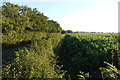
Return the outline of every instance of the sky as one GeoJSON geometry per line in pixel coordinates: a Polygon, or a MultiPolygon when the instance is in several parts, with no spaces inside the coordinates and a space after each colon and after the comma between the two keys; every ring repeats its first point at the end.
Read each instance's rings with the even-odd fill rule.
{"type": "Polygon", "coordinates": [[[15,3],[15,0],[3,0],[6,1],[20,5],[26,5],[32,8],[36,8],[41,12],[45,14],[43,15],[49,16],[47,17],[51,20],[57,21],[64,30],[80,31],[95,32],[118,32],[118,4],[119,0],[28,0],[17,0],[15,3]]]}

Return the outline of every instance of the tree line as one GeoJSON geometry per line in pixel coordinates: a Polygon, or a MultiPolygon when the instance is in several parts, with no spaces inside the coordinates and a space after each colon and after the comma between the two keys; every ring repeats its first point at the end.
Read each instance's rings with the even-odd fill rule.
{"type": "Polygon", "coordinates": [[[5,2],[7,3],[3,3],[2,10],[2,31],[4,34],[9,33],[13,31],[21,33],[21,32],[32,31],[38,31],[52,33],[60,33],[62,32],[62,28],[61,28],[59,23],[57,23],[57,21],[52,20],[48,20],[49,18],[42,13],[37,10],[36,8],[33,9],[29,7],[25,6],[18,6],[20,5],[9,3],[11,2],[5,2]]]}

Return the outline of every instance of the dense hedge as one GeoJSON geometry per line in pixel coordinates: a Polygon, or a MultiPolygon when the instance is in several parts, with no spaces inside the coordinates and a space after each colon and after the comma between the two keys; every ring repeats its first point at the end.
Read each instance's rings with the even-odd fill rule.
{"type": "Polygon", "coordinates": [[[54,49],[58,44],[60,41],[64,36],[65,35],[58,34],[52,33],[54,34],[46,34],[38,32],[36,32],[36,37],[34,33],[34,36],[30,35],[33,33],[24,34],[24,36],[19,36],[19,37],[17,36],[22,34],[20,33],[14,37],[14,40],[10,42],[8,41],[9,39],[10,36],[8,35],[3,35],[3,40],[6,39],[8,39],[4,43],[8,44],[9,42],[9,45],[14,44],[19,45],[17,46],[13,45],[12,48],[14,49],[18,48],[17,52],[16,50],[12,52],[8,53],[11,49],[11,46],[5,45],[3,47],[4,48],[5,48],[3,52],[5,51],[7,50],[8,52],[4,53],[6,54],[3,53],[3,56],[9,57],[9,54],[12,53],[14,54],[11,54],[16,56],[16,57],[12,59],[12,62],[6,63],[4,62],[6,65],[3,66],[3,78],[34,78],[62,78],[64,75],[65,71],[62,70],[62,65],[56,65],[58,64],[58,60],[56,54],[54,53],[54,49]],[[29,40],[29,44],[24,42],[23,44],[23,41],[26,41],[29,40]],[[31,36],[33,37],[28,37],[31,36]],[[21,40],[18,39],[20,38],[21,40]],[[21,44],[19,43],[22,42],[21,44]],[[39,34],[39,38],[38,36],[39,34]]]}

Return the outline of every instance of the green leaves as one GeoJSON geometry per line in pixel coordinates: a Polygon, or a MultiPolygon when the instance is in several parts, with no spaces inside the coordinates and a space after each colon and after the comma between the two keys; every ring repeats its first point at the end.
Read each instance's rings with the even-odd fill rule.
{"type": "MultiPolygon", "coordinates": [[[[3,66],[3,78],[34,78],[32,77],[39,78],[37,77],[42,78],[63,78],[65,71],[61,69],[63,67],[60,65],[58,65],[58,59],[55,53],[54,54],[54,49],[58,44],[60,41],[64,36],[60,34],[51,33],[51,34],[44,33],[38,32],[31,32],[27,33],[20,33],[15,35],[14,34],[4,35],[3,36],[3,40],[7,39],[4,43],[14,44],[18,45],[19,42],[19,46],[12,48],[19,48],[18,51],[15,52],[16,58],[9,64],[12,66],[8,67],[10,65],[7,65],[3,66]],[[11,38],[11,36],[13,36],[14,35],[14,36],[13,40],[12,41],[11,38]],[[26,43],[26,41],[29,41],[29,44],[26,43]],[[9,40],[11,40],[11,41],[12,42],[8,41],[9,40]],[[21,48],[19,47],[20,45],[21,47],[21,48]]],[[[10,51],[11,47],[10,49],[6,49],[9,51],[10,51]]],[[[9,56],[8,54],[7,56],[9,56]]]]}
{"type": "Polygon", "coordinates": [[[107,62],[105,62],[103,63],[107,65],[107,68],[101,67],[99,68],[101,71],[103,78],[103,79],[112,80],[119,80],[120,78],[120,70],[119,70],[114,66],[111,64],[107,62]]]}
{"type": "Polygon", "coordinates": [[[48,17],[44,15],[44,14],[40,12],[35,8],[33,10],[30,8],[26,6],[19,6],[14,4],[8,3],[4,3],[4,5],[2,7],[2,24],[3,28],[2,26],[3,32],[5,34],[9,34],[11,30],[13,30],[17,32],[33,31],[38,31],[52,33],[61,33],[62,29],[59,24],[55,21],[51,20],[48,20],[48,17]]]}
{"type": "Polygon", "coordinates": [[[64,39],[62,40],[61,47],[59,55],[60,55],[61,62],[64,66],[65,70],[67,70],[69,75],[73,77],[75,77],[79,70],[80,71],[89,72],[91,76],[97,78],[97,76],[101,76],[100,75],[99,67],[104,66],[106,66],[101,62],[105,61],[109,62],[114,64],[114,65],[119,67],[119,59],[118,53],[119,55],[118,46],[118,41],[115,40],[119,37],[117,37],[117,33],[112,34],[106,33],[100,34],[98,33],[94,34],[83,33],[79,34],[74,34],[66,35],[64,39]]]}
{"type": "Polygon", "coordinates": [[[79,73],[81,74],[76,76],[80,77],[77,79],[82,80],[86,80],[86,78],[89,78],[89,73],[85,73],[80,71],[79,73]]]}

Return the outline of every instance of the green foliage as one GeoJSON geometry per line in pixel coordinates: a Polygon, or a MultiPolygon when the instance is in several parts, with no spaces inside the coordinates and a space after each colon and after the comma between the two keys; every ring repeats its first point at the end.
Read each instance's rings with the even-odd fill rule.
{"type": "Polygon", "coordinates": [[[3,78],[36,78],[63,78],[65,71],[62,70],[62,66],[60,65],[56,65],[58,64],[58,60],[56,54],[54,53],[54,49],[58,44],[60,41],[64,36],[64,35],[59,34],[55,33],[47,34],[49,33],[37,32],[29,32],[25,33],[16,33],[16,36],[15,33],[6,35],[3,35],[3,39],[4,43],[3,48],[3,56],[4,54],[4,52],[8,51],[6,55],[8,55],[8,56],[5,57],[9,57],[9,51],[10,53],[11,49],[11,46],[8,45],[16,45],[14,46],[13,46],[13,50],[17,48],[18,48],[18,51],[15,51],[16,58],[12,60],[9,64],[5,64],[3,67],[3,78]],[[27,45],[26,41],[30,41],[31,42],[27,45]],[[7,45],[5,45],[6,43],[7,45]]]}
{"type": "Polygon", "coordinates": [[[57,61],[54,54],[53,53],[52,46],[49,41],[45,40],[36,40],[32,42],[31,47],[30,49],[25,48],[20,50],[17,53],[16,51],[16,56],[17,56],[15,60],[10,64],[9,64],[3,68],[3,78],[31,78],[35,77],[38,78],[36,77],[43,78],[62,78],[64,74],[64,71],[60,70],[61,67],[57,65],[56,66],[56,61],[57,61]]]}
{"type": "Polygon", "coordinates": [[[19,32],[34,31],[38,31],[52,33],[61,33],[62,29],[59,24],[55,21],[51,20],[48,20],[48,17],[43,14],[44,13],[39,12],[36,8],[32,9],[26,6],[21,6],[17,5],[7,2],[8,3],[4,3],[2,7],[2,30],[4,34],[8,34],[12,32],[12,31],[19,32]]]}
{"type": "Polygon", "coordinates": [[[13,45],[12,48],[18,48],[18,51],[15,51],[16,58],[8,64],[4,65],[3,68],[3,78],[20,78],[18,77],[27,78],[39,77],[44,78],[67,78],[71,79],[76,78],[74,77],[80,73],[77,71],[84,71],[85,73],[81,72],[79,77],[84,79],[88,78],[86,72],[89,72],[90,77],[99,76],[100,74],[99,70],[98,72],[99,67],[103,67],[106,65],[102,64],[103,61],[107,61],[119,67],[119,50],[118,43],[119,37],[115,34],[83,34],[75,34],[67,35],[56,33],[35,32],[32,32],[18,33],[14,31],[7,35],[3,35],[3,56],[5,51],[7,51],[8,56],[5,57],[9,57],[9,52],[12,53],[10,49],[11,49],[11,45],[13,45]],[[30,41],[29,45],[25,42],[30,41]],[[64,72],[67,71],[66,73],[64,72]]]}
{"type": "Polygon", "coordinates": [[[50,20],[48,21],[49,25],[49,29],[48,27],[49,32],[54,33],[61,33],[62,29],[60,26],[61,25],[56,22],[57,21],[50,20]]]}
{"type": "Polygon", "coordinates": [[[39,77],[44,79],[45,78],[66,78],[73,79],[73,78],[77,79],[77,75],[78,75],[80,70],[84,72],[80,72],[79,78],[83,80],[87,79],[85,78],[91,79],[98,78],[103,79],[100,76],[102,75],[104,79],[115,79],[115,80],[119,79],[119,74],[120,74],[118,69],[116,69],[120,67],[120,52],[119,47],[120,39],[118,34],[114,33],[104,34],[106,33],[94,33],[68,34],[74,32],[70,30],[65,31],[61,28],[59,23],[56,23],[58,22],[52,20],[48,20],[48,17],[43,14],[44,13],[39,12],[36,8],[32,9],[26,6],[22,6],[16,5],[8,2],[3,4],[2,9],[2,16],[1,14],[2,20],[2,28],[3,34],[1,34],[2,36],[3,48],[3,60],[5,60],[3,67],[2,65],[3,73],[3,78],[35,78],[39,77]],[[104,68],[106,63],[108,68],[104,68]],[[101,73],[100,73],[99,67],[101,67],[101,73]],[[102,63],[106,60],[105,64],[102,63]],[[68,33],[67,35],[64,33],[68,33]],[[116,67],[112,66],[115,65],[116,67]],[[90,73],[85,73],[88,72],[90,73]]]}
{"type": "Polygon", "coordinates": [[[63,29],[61,33],[64,34],[68,32],[64,30],[63,29]]]}
{"type": "Polygon", "coordinates": [[[120,69],[119,71],[116,67],[109,63],[107,62],[103,62],[108,66],[106,68],[102,67],[100,68],[102,75],[103,79],[106,80],[119,80],[120,78],[120,69]]]}
{"type": "Polygon", "coordinates": [[[73,31],[71,30],[66,30],[67,33],[73,33],[73,31]]]}
{"type": "Polygon", "coordinates": [[[82,80],[86,80],[86,78],[89,78],[89,73],[85,73],[80,71],[80,75],[76,75],[80,78],[77,79],[82,80]]]}
{"type": "Polygon", "coordinates": [[[102,33],[98,34],[92,33],[82,33],[80,34],[74,34],[66,35],[64,39],[62,41],[59,49],[59,54],[61,62],[62,63],[64,68],[67,72],[67,75],[70,75],[73,79],[79,72],[77,71],[89,72],[91,76],[92,79],[97,78],[101,78],[101,74],[99,68],[105,66],[105,65],[101,62],[106,61],[113,64],[118,67],[120,67],[119,64],[119,55],[120,53],[118,45],[119,44],[118,39],[119,41],[118,34],[106,34],[102,33]]]}

